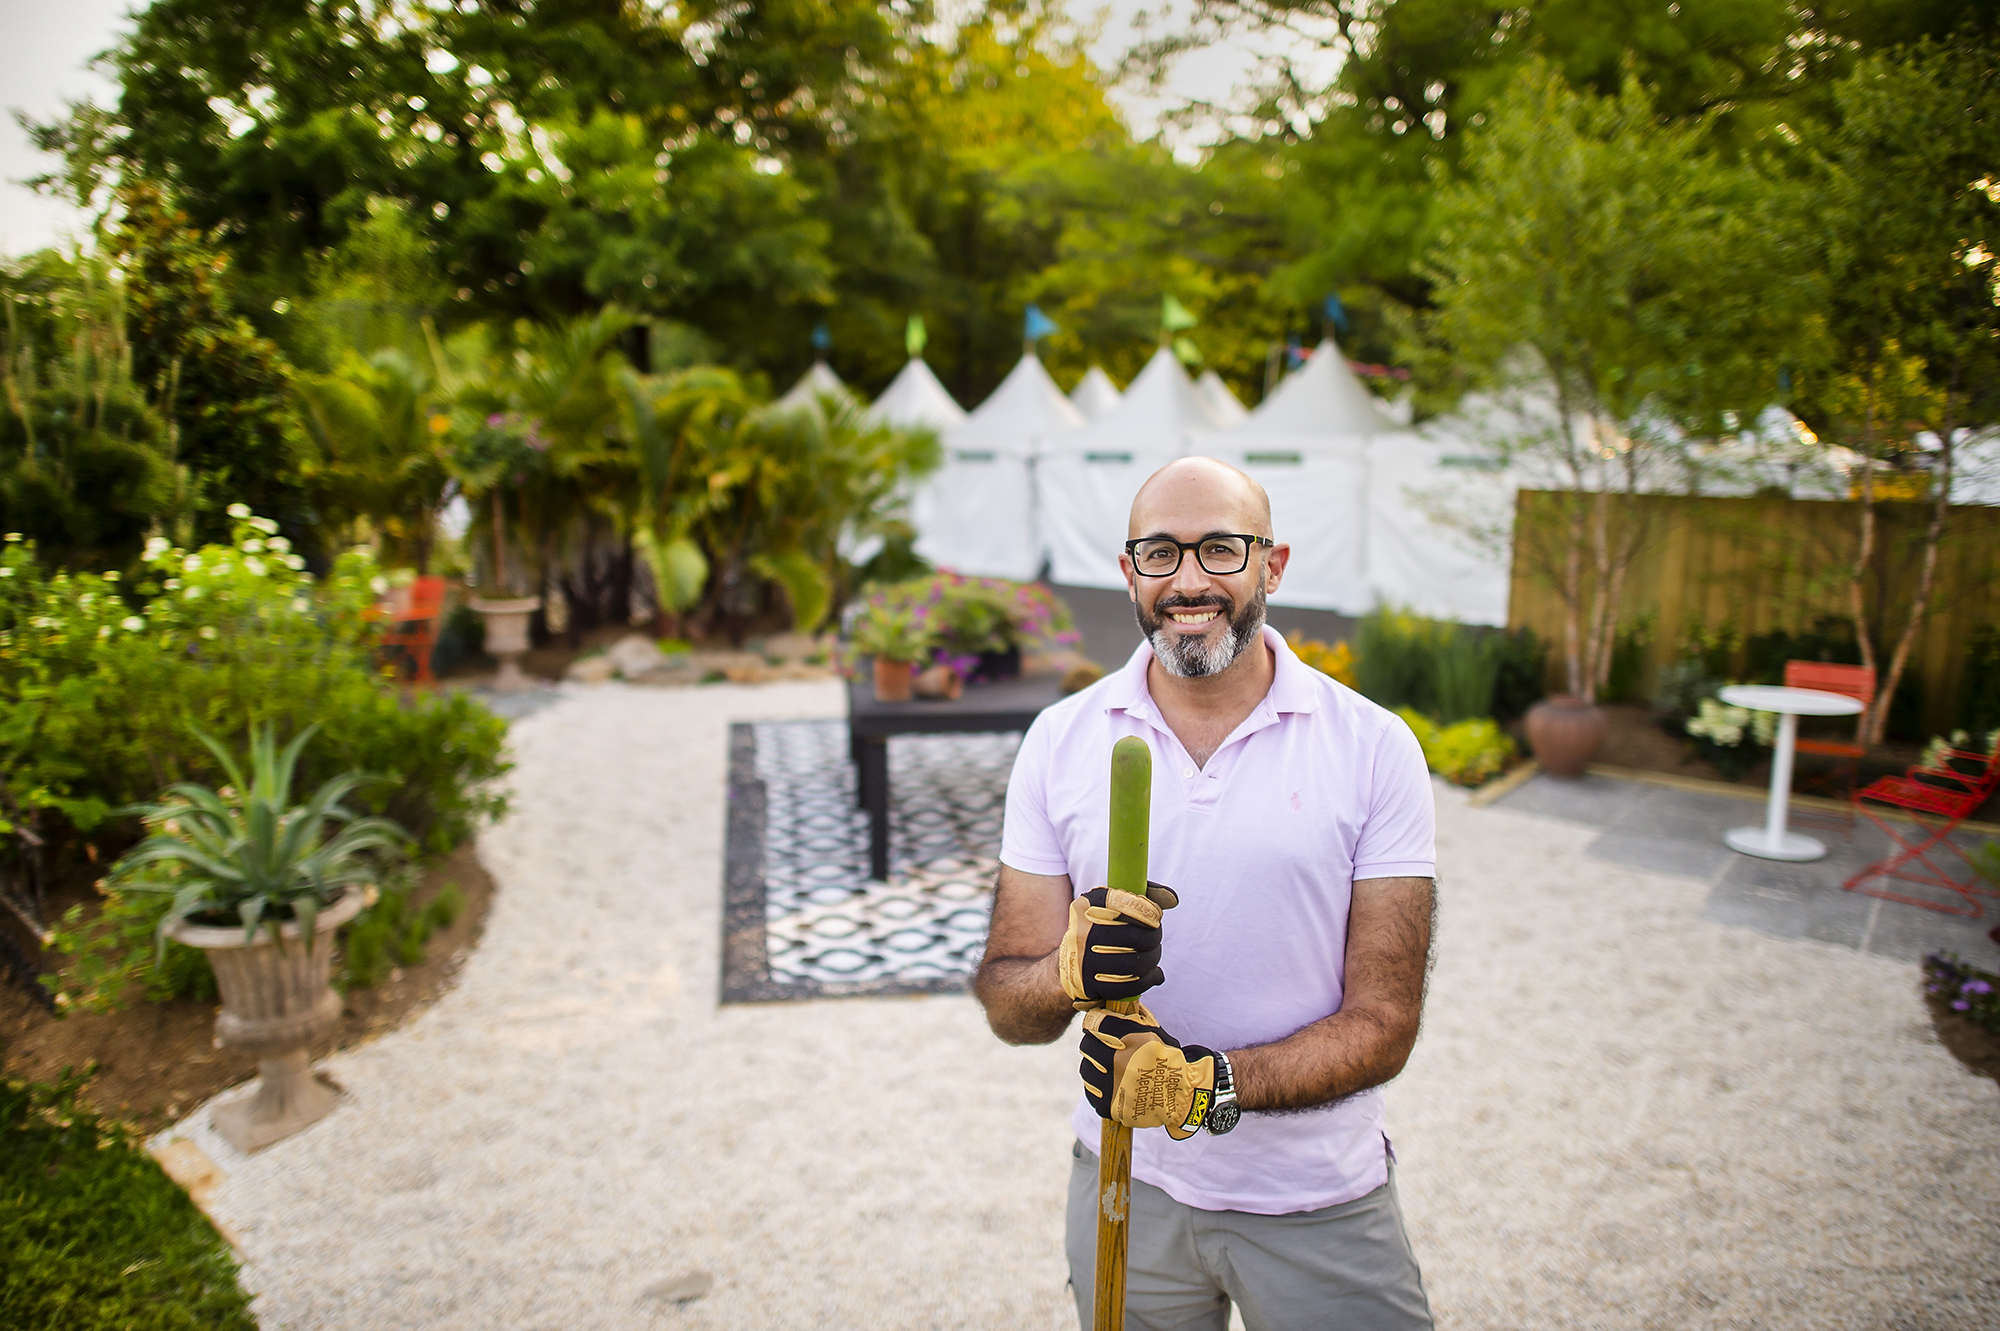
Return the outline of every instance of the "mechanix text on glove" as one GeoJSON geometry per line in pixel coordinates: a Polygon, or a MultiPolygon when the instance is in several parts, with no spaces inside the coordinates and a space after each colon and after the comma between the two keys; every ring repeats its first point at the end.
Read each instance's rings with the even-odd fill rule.
{"type": "Polygon", "coordinates": [[[1198,1132],[1214,1100],[1216,1062],[1213,1051],[1201,1046],[1181,1046],[1142,1005],[1137,1012],[1126,1016],[1097,1009],[1085,1014],[1080,1070],[1089,1103],[1100,1116],[1134,1128],[1162,1126],[1175,1140],[1184,1140],[1198,1132]]]}

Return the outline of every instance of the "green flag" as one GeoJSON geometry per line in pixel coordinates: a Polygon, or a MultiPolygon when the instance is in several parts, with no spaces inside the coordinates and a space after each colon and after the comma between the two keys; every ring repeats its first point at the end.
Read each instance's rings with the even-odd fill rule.
{"type": "Polygon", "coordinates": [[[1172,294],[1163,295],[1161,311],[1161,327],[1171,333],[1194,327],[1198,321],[1172,294]]]}
{"type": "Polygon", "coordinates": [[[1191,368],[1200,364],[1203,358],[1199,349],[1193,341],[1185,336],[1173,339],[1172,349],[1177,358],[1185,365],[1191,368]]]}
{"type": "Polygon", "coordinates": [[[927,334],[922,316],[912,313],[907,320],[905,341],[907,354],[912,358],[920,358],[927,343],[927,334]]]}

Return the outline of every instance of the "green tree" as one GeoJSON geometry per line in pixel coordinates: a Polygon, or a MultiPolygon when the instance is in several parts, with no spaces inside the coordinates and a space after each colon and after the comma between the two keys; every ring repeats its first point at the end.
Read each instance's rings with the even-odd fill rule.
{"type": "Polygon", "coordinates": [[[174,461],[200,480],[199,533],[210,534],[228,529],[222,508],[241,501],[277,519],[296,540],[313,534],[313,515],[300,468],[300,431],[292,405],[287,365],[275,344],[258,334],[232,307],[229,260],[175,210],[153,184],[134,182],[121,190],[122,219],[111,237],[111,251],[124,275],[132,379],[144,387],[171,431],[174,461]]]}
{"type": "Polygon", "coordinates": [[[1655,479],[1662,407],[1699,419],[1728,410],[1751,416],[1777,393],[1775,364],[1763,379],[1751,368],[1718,375],[1718,390],[1687,388],[1686,368],[1719,361],[1714,351],[1756,331],[1769,317],[1759,303],[1785,280],[1779,254],[1760,244],[1742,209],[1758,196],[1757,178],[1708,154],[1700,127],[1661,126],[1647,93],[1631,81],[1613,98],[1576,90],[1552,67],[1534,65],[1497,101],[1487,126],[1469,139],[1462,177],[1440,193],[1440,237],[1433,259],[1439,313],[1431,327],[1446,356],[1484,386],[1536,402],[1521,431],[1499,441],[1509,454],[1536,461],[1569,496],[1562,542],[1543,562],[1565,605],[1565,656],[1569,691],[1589,699],[1609,676],[1623,576],[1645,533],[1626,500],[1655,479]]]}
{"type": "Polygon", "coordinates": [[[1818,319],[1826,334],[1824,367],[1810,379],[1799,409],[1822,436],[1861,455],[1859,533],[1849,596],[1866,665],[1877,667],[1880,692],[1868,720],[1868,741],[1880,742],[1892,699],[1931,603],[1940,548],[1949,533],[1951,480],[1962,439],[2000,418],[2000,159],[2000,46],[1963,39],[1945,46],[1922,42],[1906,53],[1865,58],[1835,89],[1840,121],[1818,141],[1811,208],[1798,219],[1802,233],[1817,246],[1824,277],[1818,319]],[[1915,585],[1892,646],[1883,640],[1893,607],[1866,604],[1867,574],[1875,553],[1874,509],[1879,471],[1885,462],[1907,474],[1921,465],[1930,504],[1915,585]],[[1935,441],[1927,455],[1915,446],[1919,432],[1935,441]]]}
{"type": "Polygon", "coordinates": [[[70,261],[46,251],[14,265],[0,266],[0,302],[5,304],[5,324],[0,329],[0,391],[4,391],[4,415],[0,415],[0,524],[33,540],[56,563],[121,571],[132,566],[147,532],[170,515],[177,492],[168,459],[169,433],[131,374],[132,350],[126,341],[122,290],[95,260],[70,261]]]}

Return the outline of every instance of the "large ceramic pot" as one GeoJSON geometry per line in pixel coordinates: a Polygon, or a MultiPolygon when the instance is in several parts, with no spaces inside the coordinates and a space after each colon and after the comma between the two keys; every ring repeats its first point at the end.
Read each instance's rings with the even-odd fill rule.
{"type": "Polygon", "coordinates": [[[530,681],[518,666],[518,657],[530,647],[529,622],[532,615],[542,605],[538,596],[492,600],[474,598],[468,603],[481,615],[485,626],[485,650],[499,661],[500,668],[493,685],[496,691],[505,692],[519,691],[529,686],[530,681]]]}
{"type": "Polygon", "coordinates": [[[914,665],[908,662],[893,662],[874,657],[872,664],[874,691],[878,702],[905,702],[911,700],[914,672],[914,665]]]}
{"type": "Polygon", "coordinates": [[[1558,695],[1547,698],[1531,707],[1525,718],[1525,727],[1530,747],[1542,770],[1557,776],[1580,776],[1595,755],[1607,732],[1609,720],[1601,709],[1572,695],[1558,695]]]}
{"type": "Polygon", "coordinates": [[[329,983],[334,931],[363,909],[362,893],[351,888],[317,915],[310,949],[296,921],[283,922],[279,928],[282,945],[264,927],[249,941],[241,924],[213,926],[181,922],[169,931],[173,938],[206,953],[222,995],[222,1007],[215,1028],[219,1044],[257,1057],[261,1076],[256,1093],[216,1107],[212,1121],[219,1134],[245,1152],[255,1152],[318,1121],[333,1109],[340,1092],[311,1073],[307,1052],[311,1044],[333,1033],[340,1025],[342,1002],[329,983]]]}

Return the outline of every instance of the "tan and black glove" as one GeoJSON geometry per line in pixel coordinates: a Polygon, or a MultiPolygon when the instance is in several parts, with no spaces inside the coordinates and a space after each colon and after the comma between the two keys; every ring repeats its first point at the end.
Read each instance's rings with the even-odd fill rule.
{"type": "Polygon", "coordinates": [[[1143,1006],[1128,1016],[1097,1009],[1084,1015],[1080,1070],[1089,1103],[1100,1116],[1133,1128],[1164,1126],[1172,1138],[1183,1141],[1198,1132],[1215,1099],[1216,1059],[1213,1051],[1201,1046],[1183,1046],[1160,1028],[1156,1018],[1143,1006]]]}
{"type": "Polygon", "coordinates": [[[1072,900],[1068,929],[1057,952],[1061,984],[1077,1008],[1087,1008],[1111,999],[1129,999],[1162,982],[1164,975],[1160,968],[1162,911],[1178,904],[1173,889],[1149,882],[1144,897],[1100,886],[1072,900]]]}

